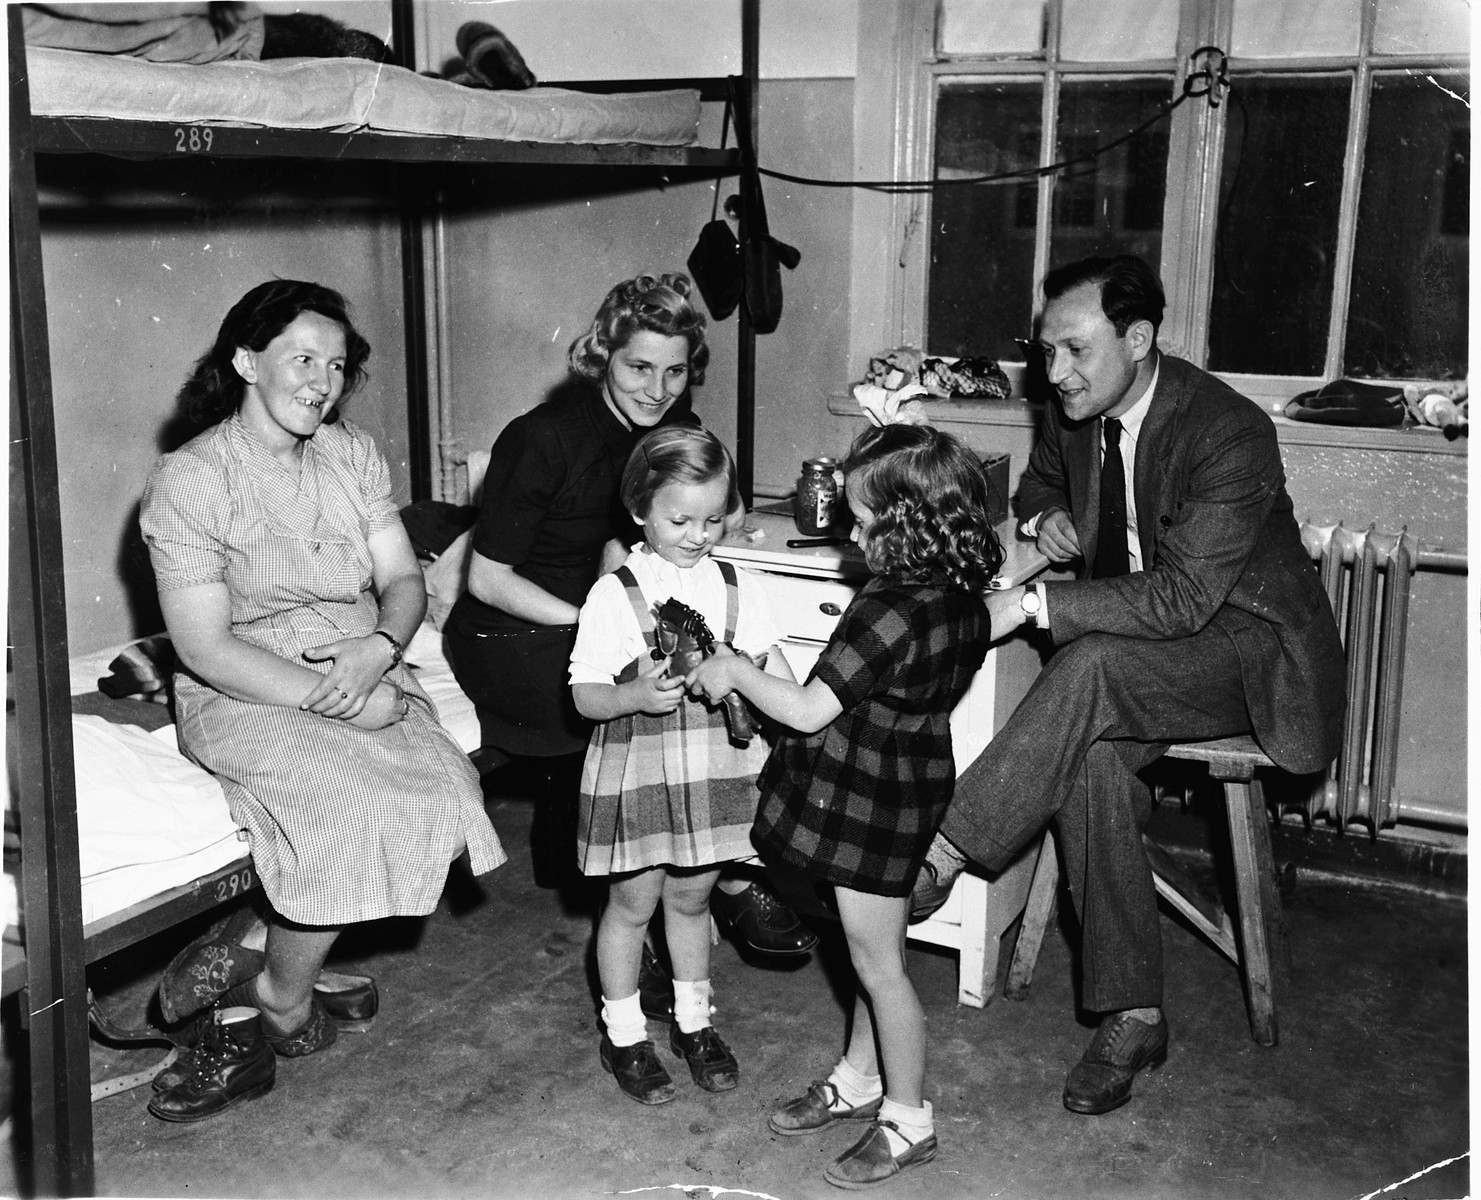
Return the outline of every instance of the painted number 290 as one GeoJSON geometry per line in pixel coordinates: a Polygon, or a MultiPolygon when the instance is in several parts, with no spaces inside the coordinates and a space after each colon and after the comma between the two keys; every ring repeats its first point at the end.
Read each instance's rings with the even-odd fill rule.
{"type": "Polygon", "coordinates": [[[175,151],[180,154],[209,152],[212,146],[213,134],[211,127],[194,127],[177,127],[175,131],[175,151]]]}
{"type": "Polygon", "coordinates": [[[218,881],[216,887],[216,899],[218,903],[246,893],[257,885],[253,870],[249,867],[245,867],[218,881]]]}

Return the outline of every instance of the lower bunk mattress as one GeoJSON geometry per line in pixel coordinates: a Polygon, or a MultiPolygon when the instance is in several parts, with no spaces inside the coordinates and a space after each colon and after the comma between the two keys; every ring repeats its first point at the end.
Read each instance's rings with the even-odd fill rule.
{"type": "MultiPolygon", "coordinates": [[[[225,795],[215,778],[180,754],[167,707],[138,700],[109,700],[96,690],[122,646],[75,658],[70,665],[75,708],[73,726],[83,923],[87,926],[249,857],[245,836],[230,816],[225,795]]],[[[464,751],[471,754],[481,742],[475,709],[455,680],[441,648],[441,634],[424,624],[408,648],[406,659],[437,708],[440,721],[464,751]]],[[[18,855],[7,854],[0,889],[0,924],[15,941],[14,927],[22,926],[18,855]]]]}

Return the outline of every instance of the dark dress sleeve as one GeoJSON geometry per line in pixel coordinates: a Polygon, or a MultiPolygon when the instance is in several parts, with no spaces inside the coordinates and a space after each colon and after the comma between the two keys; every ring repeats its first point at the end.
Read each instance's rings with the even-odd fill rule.
{"type": "Polygon", "coordinates": [[[484,483],[480,512],[473,538],[472,549],[490,560],[516,566],[525,562],[540,538],[542,523],[566,479],[567,466],[560,442],[548,424],[521,417],[510,423],[494,443],[484,483]]]}

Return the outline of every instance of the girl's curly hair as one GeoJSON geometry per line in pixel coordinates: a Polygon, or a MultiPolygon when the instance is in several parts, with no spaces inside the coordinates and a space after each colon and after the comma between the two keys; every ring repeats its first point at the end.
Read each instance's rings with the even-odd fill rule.
{"type": "Polygon", "coordinates": [[[974,592],[985,591],[1002,564],[1005,554],[989,519],[990,485],[979,458],[953,435],[930,427],[897,424],[866,429],[854,442],[844,462],[848,494],[875,516],[862,543],[869,567],[878,576],[901,582],[942,584],[974,592]]]}
{"type": "MultiPolygon", "coordinates": [[[[195,363],[176,396],[179,405],[194,424],[202,427],[216,424],[238,410],[245,396],[246,383],[232,365],[239,346],[260,352],[304,312],[314,312],[339,324],[346,335],[346,356],[341,404],[364,382],[370,345],[350,321],[347,303],[339,292],[317,283],[276,278],[253,288],[233,305],[222,322],[212,346],[195,363]]],[[[327,419],[338,420],[339,404],[327,419]]]]}
{"type": "Polygon", "coordinates": [[[568,349],[568,364],[574,374],[594,382],[604,378],[612,353],[627,345],[634,335],[641,331],[685,338],[689,351],[689,384],[702,385],[710,353],[706,341],[706,318],[691,301],[692,283],[685,274],[675,273],[656,276],[645,274],[618,284],[607,293],[588,331],[573,341],[568,349]]]}

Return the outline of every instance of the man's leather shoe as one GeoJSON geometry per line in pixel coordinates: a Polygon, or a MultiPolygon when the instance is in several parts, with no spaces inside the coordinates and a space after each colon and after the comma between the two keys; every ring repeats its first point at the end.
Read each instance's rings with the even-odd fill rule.
{"type": "Polygon", "coordinates": [[[671,1077],[658,1059],[655,1046],[649,1039],[630,1046],[617,1048],[604,1033],[600,1046],[600,1060],[604,1069],[613,1074],[623,1092],[640,1103],[647,1105],[658,1105],[674,1100],[675,1092],[671,1077]]]}
{"type": "Polygon", "coordinates": [[[1109,1015],[1103,1018],[1085,1054],[1068,1075],[1063,1096],[1064,1106],[1071,1111],[1084,1114],[1100,1114],[1117,1108],[1130,1098],[1133,1079],[1145,1067],[1156,1068],[1166,1061],[1168,1046],[1168,1028],[1165,1017],[1160,1016],[1156,1024],[1148,1024],[1123,1012],[1109,1015]]]}
{"type": "Polygon", "coordinates": [[[275,1056],[263,1034],[260,1012],[255,1009],[233,1007],[214,1010],[203,1031],[201,1041],[191,1057],[191,1071],[178,1085],[156,1093],[149,1102],[149,1111],[161,1119],[173,1122],[193,1122],[213,1116],[239,1103],[265,1094],[275,1083],[275,1056]]]}
{"type": "Polygon", "coordinates": [[[872,1120],[878,1116],[882,1101],[881,1096],[856,1107],[843,1106],[835,1086],[827,1080],[815,1080],[803,1096],[786,1104],[769,1118],[769,1127],[773,1132],[786,1136],[791,1136],[815,1133],[843,1121],[872,1120]]]}
{"type": "Polygon", "coordinates": [[[932,1161],[938,1150],[937,1137],[932,1134],[911,1145],[898,1156],[893,1155],[884,1127],[900,1132],[894,1122],[876,1118],[858,1142],[825,1169],[824,1177],[830,1184],[852,1190],[866,1188],[886,1181],[906,1169],[932,1161]]]}
{"type": "Polygon", "coordinates": [[[695,1083],[708,1092],[719,1092],[731,1090],[738,1086],[739,1066],[732,1051],[712,1026],[706,1026],[690,1034],[683,1033],[676,1024],[671,1030],[670,1047],[673,1052],[685,1059],[695,1083]]]}
{"type": "Polygon", "coordinates": [[[801,922],[796,915],[779,900],[764,883],[756,880],[740,892],[730,896],[717,886],[711,893],[712,908],[736,931],[744,942],[754,950],[772,955],[791,956],[808,954],[817,944],[818,936],[801,922]]]}
{"type": "Polygon", "coordinates": [[[638,991],[641,1010],[647,1018],[667,1022],[673,1020],[674,988],[672,975],[644,941],[640,962],[638,980],[638,991]]]}
{"type": "Polygon", "coordinates": [[[927,861],[922,864],[911,894],[908,922],[915,923],[927,919],[943,906],[950,896],[953,887],[961,872],[960,867],[956,871],[940,870],[933,862],[927,861]]]}

